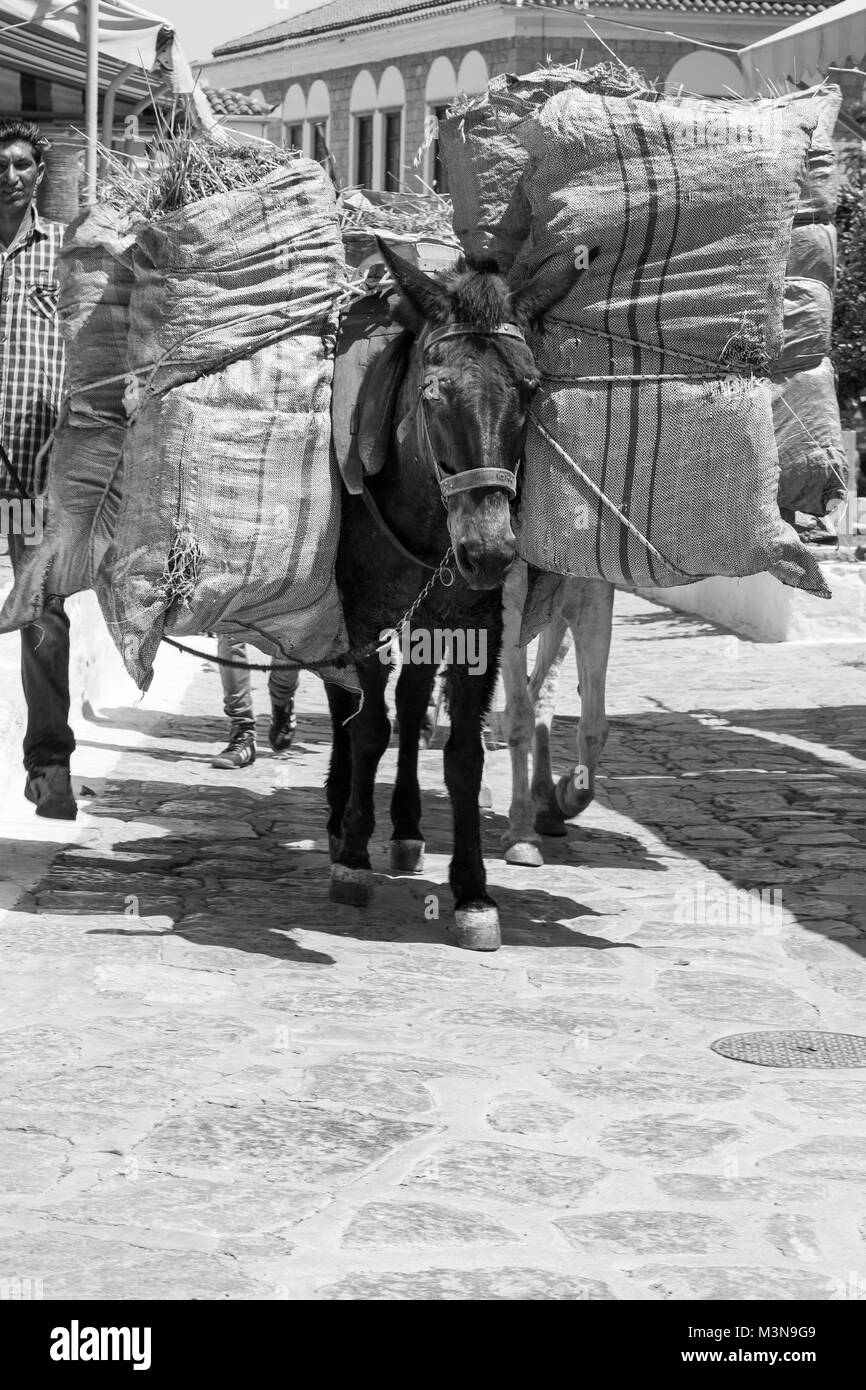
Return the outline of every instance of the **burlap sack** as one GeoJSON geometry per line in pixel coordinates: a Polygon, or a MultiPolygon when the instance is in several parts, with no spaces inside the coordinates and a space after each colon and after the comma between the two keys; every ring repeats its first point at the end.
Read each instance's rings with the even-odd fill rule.
{"type": "Polygon", "coordinates": [[[838,202],[838,170],[832,135],[842,100],[839,88],[831,87],[816,93],[793,94],[780,100],[787,104],[809,102],[808,109],[818,113],[818,123],[812,138],[805,180],[795,219],[787,265],[785,291],[785,346],[773,383],[774,421],[780,468],[778,496],[780,508],[823,517],[845,494],[846,466],[841,424],[830,357],[836,266],[836,233],[831,221],[838,202]]]}
{"type": "Polygon", "coordinates": [[[806,173],[794,221],[796,226],[831,222],[835,216],[839,192],[838,168],[833,133],[842,103],[842,91],[837,85],[786,94],[768,104],[782,109],[807,111],[817,116],[817,124],[809,147],[806,173]]]}
{"type": "Polygon", "coordinates": [[[773,412],[775,433],[780,459],[784,461],[779,477],[778,502],[780,507],[818,517],[825,515],[846,493],[847,461],[841,435],[833,365],[828,356],[817,365],[773,378],[773,412]]]}
{"type": "Polygon", "coordinates": [[[793,228],[786,270],[788,275],[819,280],[831,290],[835,289],[837,245],[836,230],[832,223],[813,223],[793,228]]]}
{"type": "Polygon", "coordinates": [[[88,428],[104,420],[127,423],[123,400],[129,317],[129,301],[134,280],[131,257],[136,232],[128,216],[107,205],[96,205],[75,219],[67,228],[58,266],[60,289],[58,312],[66,350],[66,393],[70,425],[84,424],[88,428]]]}
{"type": "Polygon", "coordinates": [[[520,181],[529,156],[517,133],[522,122],[539,111],[552,96],[574,88],[604,95],[624,95],[642,88],[642,83],[625,69],[606,63],[587,70],[553,64],[521,76],[505,73],[490,80],[486,92],[439,122],[438,136],[452,201],[454,230],[466,254],[479,258],[493,257],[504,275],[509,271],[529,231],[530,213],[520,181]]]}
{"type": "MultiPolygon", "coordinates": [[[[217,632],[246,637],[268,654],[309,663],[329,663],[349,648],[333,571],[339,527],[339,483],[330,456],[329,408],[339,294],[346,272],[331,182],[317,163],[300,159],[250,189],[206,199],[143,230],[135,247],[129,352],[143,387],[124,443],[124,485],[117,524],[98,590],[107,622],[131,676],[145,690],[151,680],[153,658],[164,633],[217,632]]],[[[346,683],[346,673],[327,672],[346,683]]]]}
{"type": "Polygon", "coordinates": [[[786,274],[784,285],[783,324],[784,336],[782,351],[776,365],[778,373],[787,374],[795,370],[813,367],[830,352],[832,327],[833,303],[832,291],[819,280],[795,277],[786,274]]]}
{"type": "Polygon", "coordinates": [[[569,297],[551,311],[536,356],[545,380],[535,413],[568,459],[534,428],[529,432],[518,541],[520,555],[538,568],[648,587],[674,585],[710,575],[741,576],[767,570],[788,584],[826,594],[819,568],[779,516],[775,495],[778,476],[768,366],[782,349],[783,274],[806,153],[816,118],[797,110],[689,107],[675,103],[601,99],[574,90],[553,98],[520,131],[530,159],[524,181],[534,220],[514,270],[515,283],[590,246],[602,250],[569,297]]]}

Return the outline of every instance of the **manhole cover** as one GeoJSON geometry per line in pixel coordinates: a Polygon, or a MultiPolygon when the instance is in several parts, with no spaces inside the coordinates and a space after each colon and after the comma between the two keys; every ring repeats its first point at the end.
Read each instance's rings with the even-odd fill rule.
{"type": "Polygon", "coordinates": [[[711,1050],[730,1059],[761,1066],[781,1068],[808,1068],[829,1069],[866,1067],[866,1037],[839,1033],[800,1031],[774,1031],[730,1035],[711,1043],[711,1050]]]}

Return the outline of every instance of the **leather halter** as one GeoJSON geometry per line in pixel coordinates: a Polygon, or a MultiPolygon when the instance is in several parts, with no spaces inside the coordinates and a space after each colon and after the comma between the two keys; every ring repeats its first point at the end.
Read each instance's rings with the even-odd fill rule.
{"type": "MultiPolygon", "coordinates": [[[[455,474],[445,473],[437,459],[428,427],[425,407],[429,378],[427,371],[422,371],[422,382],[415,405],[399,425],[397,433],[398,441],[402,443],[411,425],[415,424],[419,444],[432,462],[435,469],[443,503],[447,508],[449,499],[461,492],[481,487],[492,487],[506,491],[512,498],[517,494],[516,472],[501,468],[482,467],[455,474]]],[[[516,325],[503,324],[493,329],[481,329],[471,324],[458,322],[451,325],[431,331],[422,346],[422,369],[426,364],[427,354],[433,346],[444,339],[469,336],[513,338],[526,345],[525,335],[516,325]]]]}

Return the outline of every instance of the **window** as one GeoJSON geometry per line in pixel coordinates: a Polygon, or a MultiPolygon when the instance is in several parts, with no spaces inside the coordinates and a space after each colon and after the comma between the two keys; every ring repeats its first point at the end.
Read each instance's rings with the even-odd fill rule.
{"type": "Polygon", "coordinates": [[[402,164],[402,111],[391,111],[384,113],[384,183],[385,191],[398,192],[401,186],[402,164]]]}
{"type": "Polygon", "coordinates": [[[21,73],[20,78],[21,106],[22,113],[47,113],[52,111],[51,82],[27,73],[21,73]]]}
{"type": "Polygon", "coordinates": [[[313,123],[313,159],[322,164],[330,158],[328,143],[327,121],[319,120],[313,123]]]}
{"type": "Polygon", "coordinates": [[[444,120],[448,109],[448,105],[435,105],[434,112],[437,124],[437,132],[431,145],[431,183],[434,191],[442,195],[447,195],[448,189],[447,171],[442,159],[441,148],[438,132],[438,123],[444,120]]]}
{"type": "Polygon", "coordinates": [[[354,182],[362,188],[371,188],[373,180],[373,118],[372,113],[355,117],[355,159],[354,182]]]}
{"type": "Polygon", "coordinates": [[[290,124],[286,130],[286,136],[288,145],[292,148],[299,150],[303,150],[303,122],[290,124]]]}

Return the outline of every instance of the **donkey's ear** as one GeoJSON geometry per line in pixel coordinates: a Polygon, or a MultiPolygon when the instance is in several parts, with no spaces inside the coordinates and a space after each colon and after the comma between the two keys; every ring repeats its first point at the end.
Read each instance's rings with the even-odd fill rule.
{"type": "Polygon", "coordinates": [[[418,331],[424,322],[442,320],[445,316],[450,304],[449,294],[437,281],[419,270],[407,260],[396,253],[382,240],[377,237],[377,243],[385,264],[396,282],[401,298],[398,314],[399,319],[414,331],[418,331]]]}
{"type": "Polygon", "coordinates": [[[547,261],[525,285],[512,296],[512,308],[517,318],[528,328],[537,328],[548,310],[568,296],[582,274],[599,253],[600,248],[588,249],[581,247],[574,261],[561,257],[554,257],[547,261]]]}

